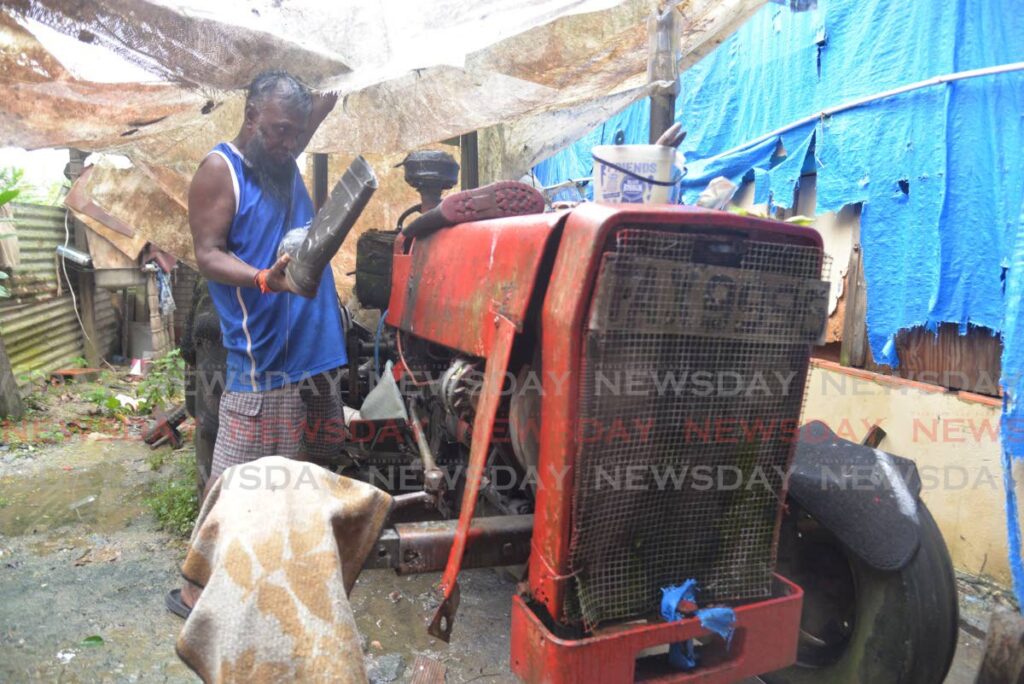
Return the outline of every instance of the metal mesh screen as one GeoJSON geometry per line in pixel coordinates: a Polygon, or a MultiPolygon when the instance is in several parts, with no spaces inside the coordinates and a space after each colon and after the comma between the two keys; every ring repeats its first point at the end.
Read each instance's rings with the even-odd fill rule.
{"type": "Polygon", "coordinates": [[[751,241],[718,233],[678,234],[626,228],[617,233],[614,247],[604,254],[585,337],[580,395],[581,416],[574,497],[574,527],[569,558],[577,589],[573,602],[587,628],[608,620],[640,616],[657,610],[661,587],[697,578],[702,603],[767,597],[775,560],[774,535],[784,475],[798,423],[807,373],[809,345],[816,341],[827,321],[828,283],[821,278],[825,263],[819,248],[751,241]]]}

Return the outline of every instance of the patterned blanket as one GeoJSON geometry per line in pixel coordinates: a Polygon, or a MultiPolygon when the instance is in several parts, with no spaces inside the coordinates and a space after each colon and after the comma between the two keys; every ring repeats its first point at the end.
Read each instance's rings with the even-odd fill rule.
{"type": "Polygon", "coordinates": [[[181,571],[185,578],[204,589],[177,641],[177,655],[206,682],[366,682],[363,654],[348,598],[365,559],[373,548],[390,509],[392,497],[370,485],[336,475],[313,464],[272,456],[229,468],[214,485],[203,506],[181,571]]]}

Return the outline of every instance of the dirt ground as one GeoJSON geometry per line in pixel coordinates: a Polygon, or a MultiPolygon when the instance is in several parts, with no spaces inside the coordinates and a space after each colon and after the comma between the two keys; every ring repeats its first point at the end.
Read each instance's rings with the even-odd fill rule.
{"type": "MultiPolygon", "coordinates": [[[[70,433],[53,444],[35,446],[21,438],[0,446],[0,682],[192,682],[198,679],[174,656],[174,641],[182,623],[163,608],[164,593],[178,582],[177,566],[184,555],[184,541],[158,529],[156,520],[143,501],[152,485],[168,477],[168,466],[153,468],[173,456],[168,446],[154,453],[137,436],[137,425],[82,423],[90,406],[68,397],[50,401],[34,420],[70,433]]],[[[363,572],[352,597],[372,683],[409,682],[415,657],[423,654],[447,666],[447,683],[480,681],[495,684],[516,681],[508,671],[509,605],[515,581],[501,569],[464,572],[461,605],[451,646],[427,636],[424,619],[431,611],[431,589],[438,575],[399,577],[388,571],[363,572]]],[[[981,657],[985,617],[992,601],[987,588],[963,582],[965,619],[956,661],[947,683],[972,683],[981,657]]]]}

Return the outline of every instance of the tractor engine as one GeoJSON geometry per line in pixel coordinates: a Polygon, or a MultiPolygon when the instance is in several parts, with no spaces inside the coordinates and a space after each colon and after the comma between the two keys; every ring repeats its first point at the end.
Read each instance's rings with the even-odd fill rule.
{"type": "Polygon", "coordinates": [[[705,602],[772,606],[771,619],[746,614],[745,633],[771,641],[772,623],[785,638],[776,653],[747,664],[762,671],[792,663],[800,614],[801,589],[774,574],[788,468],[794,455],[811,347],[825,331],[829,287],[820,237],[815,231],[772,221],[688,207],[585,204],[569,211],[465,223],[413,239],[393,232],[388,303],[377,344],[385,350],[409,426],[405,454],[422,466],[422,486],[441,513],[459,517],[441,583],[443,596],[429,631],[448,640],[459,601],[457,577],[472,537],[489,534],[489,515],[533,516],[528,555],[528,589],[513,604],[513,670],[529,681],[559,681],[546,675],[543,649],[515,647],[538,639],[579,638],[656,614],[662,589],[696,579],[705,602]]]}

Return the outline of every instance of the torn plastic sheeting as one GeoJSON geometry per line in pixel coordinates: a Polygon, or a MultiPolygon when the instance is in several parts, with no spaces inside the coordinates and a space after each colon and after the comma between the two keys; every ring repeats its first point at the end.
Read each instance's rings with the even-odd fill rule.
{"type": "MultiPolygon", "coordinates": [[[[133,159],[189,173],[211,146],[234,135],[241,113],[240,91],[256,68],[285,67],[309,78],[316,88],[337,90],[345,96],[311,143],[309,151],[372,154],[405,152],[467,132],[500,124],[511,126],[507,142],[516,145],[510,167],[521,169],[566,140],[567,127],[557,125],[533,127],[534,116],[565,110],[569,113],[592,112],[591,103],[614,98],[605,115],[646,94],[646,19],[659,4],[653,0],[529,0],[511,5],[493,0],[468,4],[445,0],[418,3],[406,12],[384,3],[337,3],[329,6],[312,0],[245,2],[230,0],[201,8],[203,21],[190,25],[200,3],[131,2],[131,23],[121,19],[127,0],[102,0],[87,7],[48,0],[22,0],[3,11],[31,16],[73,36],[116,47],[124,57],[175,80],[178,85],[144,86],[159,89],[164,108],[146,107],[146,97],[156,93],[136,84],[97,84],[76,80],[65,72],[55,89],[55,78],[18,64],[20,53],[4,50],[0,94],[15,111],[0,120],[0,143],[31,147],[68,145],[121,152],[133,159]],[[77,98],[99,97],[109,104],[75,109],[59,95],[67,86],[78,90],[77,98]],[[295,47],[294,61],[279,56],[293,53],[272,49],[282,41],[295,47]],[[352,70],[333,72],[326,67],[338,63],[352,70]],[[118,98],[132,106],[128,115],[118,105],[118,98]],[[237,58],[239,54],[269,56],[255,60],[237,58]],[[61,114],[76,109],[74,120],[61,114]]],[[[705,54],[764,0],[698,0],[677,5],[686,18],[681,45],[684,66],[705,54]]],[[[16,24],[0,38],[0,44],[17,31],[20,43],[56,70],[60,66],[33,36],[16,24]]],[[[557,123],[557,115],[542,120],[557,123]]]]}
{"type": "Polygon", "coordinates": [[[697,581],[693,579],[688,579],[681,585],[666,587],[662,589],[662,600],[660,606],[660,614],[664,620],[671,622],[684,619],[686,615],[678,610],[680,602],[684,602],[696,606],[697,581]]]}
{"type": "MultiPolygon", "coordinates": [[[[901,330],[921,325],[935,329],[940,322],[1002,329],[1001,275],[1017,213],[1016,200],[1024,191],[1024,168],[1012,162],[1024,146],[1024,119],[1007,113],[1024,111],[1024,73],[1009,73],[931,87],[875,101],[796,128],[780,136],[789,157],[773,160],[775,139],[741,148],[748,141],[828,108],[939,75],[1024,61],[1023,17],[1009,0],[986,3],[908,3],[886,0],[867,5],[850,0],[835,0],[803,14],[767,5],[713,53],[682,75],[677,117],[690,132],[684,145],[691,172],[683,181],[689,202],[718,174],[735,181],[752,172],[758,197],[788,207],[813,140],[819,213],[839,210],[846,205],[862,202],[861,233],[868,293],[868,335],[875,360],[896,365],[895,336],[901,330]],[[725,158],[713,155],[740,147],[725,158]]],[[[545,173],[583,155],[569,150],[536,167],[544,185],[589,174],[589,168],[571,164],[564,175],[545,173]]],[[[619,116],[625,118],[640,107],[635,105],[619,116]]]]}
{"type": "MultiPolygon", "coordinates": [[[[815,125],[818,212],[834,211],[849,203],[862,202],[861,235],[868,292],[868,328],[872,351],[879,362],[898,363],[893,342],[899,330],[917,325],[936,326],[939,322],[973,323],[999,329],[1001,322],[999,267],[1007,219],[1000,188],[1018,197],[1022,184],[1020,171],[1011,169],[998,178],[1002,158],[1021,147],[1021,121],[997,113],[1021,110],[1019,79],[1015,98],[1007,93],[1009,75],[925,89],[875,102],[831,117],[815,125]],[[902,193],[898,180],[909,180],[909,194],[902,193]]],[[[737,102],[737,119],[751,126],[719,126],[703,135],[691,130],[690,141],[714,140],[721,150],[818,110],[938,74],[1020,60],[1022,49],[1010,47],[1024,23],[1015,15],[1006,27],[1002,18],[1014,15],[1006,1],[977,7],[968,2],[906,5],[891,0],[870,6],[843,0],[802,16],[767,7],[703,68],[707,91],[693,98],[711,105],[723,96],[713,88],[725,85],[714,69],[725,67],[726,54],[769,54],[760,64],[742,62],[745,84],[731,90],[751,95],[749,88],[761,88],[762,112],[737,102]]],[[[770,177],[773,199],[784,206],[786,192],[776,193],[778,166],[770,177]]],[[[799,159],[787,173],[787,185],[799,179],[799,159]]]]}
{"type": "MultiPolygon", "coordinates": [[[[230,96],[216,89],[243,88],[257,71],[276,65],[291,70],[319,88],[339,90],[348,96],[324,124],[310,150],[340,152],[397,152],[511,119],[536,109],[574,103],[597,93],[604,95],[643,71],[643,42],[620,41],[617,62],[624,73],[578,68],[579,63],[593,64],[601,44],[573,30],[578,13],[602,11],[612,26],[642,22],[653,1],[624,3],[613,0],[534,0],[510,5],[492,0],[470,6],[444,1],[418,3],[413,12],[375,3],[340,3],[330,6],[312,2],[254,3],[226,2],[203,8],[202,19],[187,15],[189,3],[164,6],[146,2],[127,3],[110,0],[83,6],[25,0],[5,6],[5,11],[32,17],[62,31],[117,49],[123,56],[170,79],[200,84],[203,91],[164,85],[165,92],[196,101],[184,119],[140,131],[166,133],[180,129],[185,133],[163,147],[116,139],[130,130],[129,121],[112,128],[110,118],[81,112],[71,129],[31,114],[5,136],[5,143],[28,146],[90,140],[89,149],[116,147],[128,155],[162,165],[188,159],[195,163],[213,144],[234,134],[238,118],[222,122],[212,134],[196,136],[191,126],[230,96]],[[518,34],[528,34],[531,44],[558,35],[569,39],[549,42],[541,63],[516,47],[518,34]],[[526,76],[569,69],[574,81],[556,90],[526,76]],[[194,137],[202,138],[201,152],[180,143],[194,137]],[[462,70],[466,61],[483,65],[462,70]],[[49,133],[39,131],[44,125],[58,129],[49,133]],[[514,75],[492,70],[501,65],[514,75]],[[239,54],[266,58],[239,59],[239,54]],[[279,50],[282,45],[300,53],[279,50]],[[90,129],[85,136],[74,129],[90,129]],[[344,54],[344,64],[333,58],[344,54]]],[[[168,115],[134,111],[130,121],[145,123],[168,115]]],[[[101,92],[130,94],[131,88],[107,85],[101,92]]],[[[18,100],[23,107],[30,106],[36,92],[26,92],[18,100]]],[[[51,102],[50,112],[67,112],[58,102],[51,102]]],[[[37,53],[49,55],[34,39],[37,53]]],[[[90,91],[96,85],[77,82],[90,91]]]]}
{"type": "MultiPolygon", "coordinates": [[[[735,629],[736,617],[734,609],[726,607],[712,607],[697,609],[696,595],[699,591],[696,579],[688,579],[681,585],[662,588],[662,600],[660,606],[660,614],[668,623],[685,619],[691,607],[696,617],[700,620],[701,626],[726,640],[726,648],[730,648],[735,629]]],[[[670,644],[669,661],[675,668],[686,671],[695,668],[700,660],[692,639],[686,641],[670,644]]]]}
{"type": "Polygon", "coordinates": [[[85,42],[98,44],[170,82],[186,82],[207,87],[230,89],[249,80],[263,69],[268,60],[279,60],[304,80],[315,83],[350,70],[340,56],[326,51],[308,49],[299,42],[277,36],[272,32],[236,23],[252,16],[251,9],[241,3],[222,0],[213,6],[207,5],[202,13],[186,16],[180,8],[141,0],[96,0],[86,3],[69,3],[58,0],[6,0],[5,5],[20,16],[32,19],[85,42]]]}
{"type": "Polygon", "coordinates": [[[1024,196],[1022,196],[1016,234],[1006,273],[1006,298],[1003,331],[1002,377],[1001,384],[1004,392],[1001,429],[1002,463],[1006,501],[1005,510],[1008,535],[1009,562],[1015,592],[1020,607],[1024,612],[1024,549],[1022,545],[1020,512],[1017,494],[1018,490],[1014,470],[1024,473],[1024,403],[1021,399],[1024,392],[1024,196]]]}
{"type": "MultiPolygon", "coordinates": [[[[687,616],[678,610],[681,603],[696,606],[697,583],[695,579],[688,579],[681,585],[662,588],[662,600],[660,606],[661,617],[668,622],[680,621],[687,616]]],[[[669,648],[669,662],[675,668],[684,671],[694,669],[698,663],[698,658],[693,640],[689,639],[685,641],[672,643],[669,648]]]]}
{"type": "Polygon", "coordinates": [[[696,615],[704,628],[716,634],[725,640],[727,648],[731,647],[731,642],[735,631],[736,617],[735,612],[732,608],[726,607],[710,607],[697,610],[696,615]]]}
{"type": "Polygon", "coordinates": [[[542,112],[481,130],[478,138],[481,182],[491,182],[506,179],[517,179],[530,172],[531,167],[577,139],[636,102],[645,99],[650,87],[646,85],[641,88],[611,95],[571,108],[542,112]]]}
{"type": "Polygon", "coordinates": [[[682,671],[688,671],[697,667],[699,661],[695,646],[694,641],[691,639],[684,642],[678,642],[670,645],[668,655],[670,664],[675,668],[682,671]]]}

